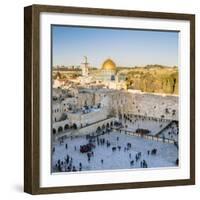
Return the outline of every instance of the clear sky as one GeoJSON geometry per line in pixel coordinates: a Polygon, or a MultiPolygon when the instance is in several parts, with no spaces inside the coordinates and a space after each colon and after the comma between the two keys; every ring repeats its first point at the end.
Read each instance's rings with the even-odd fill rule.
{"type": "Polygon", "coordinates": [[[100,67],[105,59],[109,58],[113,59],[118,66],[136,66],[151,64],[158,64],[170,66],[178,65],[178,32],[149,31],[143,30],[128,30],[96,28],[77,27],[59,26],[52,26],[52,42],[53,48],[52,52],[53,58],[53,65],[80,65],[81,62],[83,62],[83,57],[87,55],[88,60],[91,65],[96,67],[100,67]]]}

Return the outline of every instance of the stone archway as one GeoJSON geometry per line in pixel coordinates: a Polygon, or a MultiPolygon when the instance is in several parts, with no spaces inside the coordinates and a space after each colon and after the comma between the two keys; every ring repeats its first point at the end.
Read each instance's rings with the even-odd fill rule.
{"type": "Polygon", "coordinates": [[[96,133],[98,133],[102,130],[101,129],[100,127],[97,127],[96,133]]]}
{"type": "Polygon", "coordinates": [[[56,129],[54,127],[53,129],[53,135],[57,134],[56,133],[56,129]]]}
{"type": "Polygon", "coordinates": [[[69,129],[69,125],[67,124],[65,124],[64,128],[65,130],[69,129]]]}
{"type": "Polygon", "coordinates": [[[58,129],[58,132],[62,132],[63,130],[64,129],[60,126],[58,129]]]}
{"type": "Polygon", "coordinates": [[[77,125],[74,123],[72,126],[73,129],[77,129],[77,125]]]}

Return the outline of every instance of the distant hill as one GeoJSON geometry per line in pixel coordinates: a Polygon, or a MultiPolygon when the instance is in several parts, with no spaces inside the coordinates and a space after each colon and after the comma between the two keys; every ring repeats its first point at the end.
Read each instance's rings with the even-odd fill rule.
{"type": "Polygon", "coordinates": [[[127,85],[128,89],[133,89],[140,90],[143,92],[163,93],[174,94],[178,94],[178,83],[179,85],[178,76],[178,68],[177,66],[171,67],[167,67],[159,65],[148,65],[144,67],[136,67],[131,69],[127,74],[127,85]]]}

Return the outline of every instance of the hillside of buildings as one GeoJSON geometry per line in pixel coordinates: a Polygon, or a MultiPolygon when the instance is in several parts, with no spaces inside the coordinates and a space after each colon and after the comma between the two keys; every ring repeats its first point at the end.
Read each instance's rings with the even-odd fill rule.
{"type": "Polygon", "coordinates": [[[143,92],[163,93],[174,94],[178,94],[178,87],[179,83],[178,78],[178,67],[166,67],[158,65],[148,65],[145,67],[136,67],[131,69],[127,74],[127,85],[128,89],[131,89],[140,90],[143,92]]]}

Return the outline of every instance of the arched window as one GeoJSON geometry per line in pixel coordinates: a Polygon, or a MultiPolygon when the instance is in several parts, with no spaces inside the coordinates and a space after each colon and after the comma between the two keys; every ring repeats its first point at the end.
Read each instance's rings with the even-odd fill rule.
{"type": "Polygon", "coordinates": [[[114,81],[115,79],[115,75],[111,75],[111,81],[114,81]]]}

